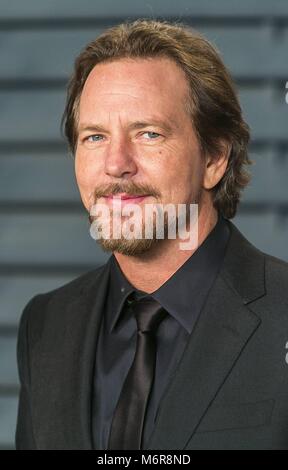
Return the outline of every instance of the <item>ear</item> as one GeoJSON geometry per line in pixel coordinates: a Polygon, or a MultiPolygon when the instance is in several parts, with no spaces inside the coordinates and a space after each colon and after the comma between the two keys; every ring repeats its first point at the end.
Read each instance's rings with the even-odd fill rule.
{"type": "Polygon", "coordinates": [[[227,167],[232,146],[229,142],[223,142],[221,145],[221,152],[219,155],[209,156],[211,155],[206,156],[206,161],[204,171],[203,184],[203,188],[208,190],[213,188],[220,181],[223,176],[225,172],[227,167]]]}

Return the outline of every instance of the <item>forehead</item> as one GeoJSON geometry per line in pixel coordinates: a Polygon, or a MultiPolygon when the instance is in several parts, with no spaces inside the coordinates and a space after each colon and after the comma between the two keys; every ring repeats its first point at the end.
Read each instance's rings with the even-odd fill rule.
{"type": "Polygon", "coordinates": [[[184,71],[172,60],[162,56],[161,58],[127,59],[116,60],[111,62],[101,63],[95,66],[89,74],[82,91],[80,102],[80,113],[87,113],[104,110],[121,110],[123,106],[129,106],[133,108],[157,109],[165,111],[176,111],[178,104],[182,108],[187,99],[188,89],[188,83],[184,71]]]}

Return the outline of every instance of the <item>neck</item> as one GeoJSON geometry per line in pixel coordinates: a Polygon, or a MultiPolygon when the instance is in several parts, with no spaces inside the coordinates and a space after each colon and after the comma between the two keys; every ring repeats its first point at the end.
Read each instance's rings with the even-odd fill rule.
{"type": "Polygon", "coordinates": [[[211,204],[209,206],[203,205],[199,214],[198,221],[198,243],[197,247],[190,250],[183,250],[179,249],[179,239],[166,239],[156,244],[147,252],[137,256],[129,256],[114,252],[114,255],[118,262],[122,271],[130,283],[136,288],[150,294],[156,290],[168,280],[185,262],[197,249],[203,242],[212,230],[216,224],[218,219],[217,212],[211,204]]]}

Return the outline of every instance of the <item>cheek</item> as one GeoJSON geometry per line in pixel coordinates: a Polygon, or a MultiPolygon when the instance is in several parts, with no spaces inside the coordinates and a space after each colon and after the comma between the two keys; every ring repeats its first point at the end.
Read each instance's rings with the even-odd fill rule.
{"type": "Polygon", "coordinates": [[[93,197],[93,192],[94,188],[93,181],[94,180],[90,170],[88,164],[84,163],[84,160],[77,158],[75,161],[75,174],[79,192],[81,197],[82,202],[85,208],[89,211],[91,204],[91,197],[93,197]]]}
{"type": "Polygon", "coordinates": [[[169,162],[166,166],[163,176],[162,186],[166,188],[171,199],[181,201],[187,200],[191,198],[191,194],[193,195],[201,183],[201,171],[202,171],[198,155],[192,156],[189,154],[183,152],[180,159],[175,159],[172,166],[169,162]]]}
{"type": "Polygon", "coordinates": [[[79,188],[85,190],[85,189],[89,190],[92,185],[95,184],[96,175],[99,174],[99,170],[96,166],[94,161],[86,155],[76,154],[75,161],[75,174],[77,182],[79,188]]]}
{"type": "Polygon", "coordinates": [[[161,175],[163,179],[163,183],[175,190],[181,191],[181,185],[185,184],[186,179],[188,179],[191,172],[191,168],[189,163],[182,153],[180,156],[180,151],[176,152],[175,151],[169,155],[167,159],[163,163],[161,170],[161,175]]]}

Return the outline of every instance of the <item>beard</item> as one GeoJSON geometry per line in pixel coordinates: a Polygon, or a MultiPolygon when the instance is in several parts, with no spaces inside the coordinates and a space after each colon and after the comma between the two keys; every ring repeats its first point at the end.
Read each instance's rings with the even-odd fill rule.
{"type": "Polygon", "coordinates": [[[141,238],[143,239],[127,239],[123,237],[119,239],[107,239],[101,238],[97,240],[97,242],[105,252],[116,252],[128,256],[138,256],[151,250],[160,240],[155,238],[149,239],[141,238]]]}
{"type": "MultiPolygon", "coordinates": [[[[137,225],[137,236],[133,236],[125,224],[125,216],[120,215],[118,221],[121,226],[121,236],[113,239],[112,221],[112,209],[110,209],[110,220],[103,223],[96,217],[89,215],[89,221],[91,225],[90,232],[93,224],[96,228],[98,233],[96,240],[103,250],[108,253],[115,252],[128,256],[137,256],[154,251],[155,247],[162,243],[169,238],[171,227],[174,225],[177,234],[183,227],[183,219],[176,215],[176,218],[169,219],[168,213],[165,211],[160,214],[162,218],[162,235],[160,238],[157,229],[157,212],[159,217],[159,211],[153,213],[153,217],[147,220],[143,215],[145,204],[141,208],[142,216],[137,225]],[[106,226],[106,233],[109,237],[100,235],[105,224],[106,226]],[[145,237],[146,229],[150,233],[149,237],[145,237]]],[[[106,194],[117,194],[117,192],[125,192],[132,195],[151,194],[156,197],[160,195],[150,188],[136,188],[132,187],[128,189],[120,189],[120,185],[115,184],[112,191],[107,191],[106,194]]],[[[198,188],[191,202],[185,205],[185,227],[191,227],[191,221],[190,204],[197,204],[197,217],[200,207],[202,190],[198,188]]],[[[102,192],[98,192],[97,198],[102,197],[102,192]]],[[[172,205],[177,207],[177,203],[172,205]]]]}

